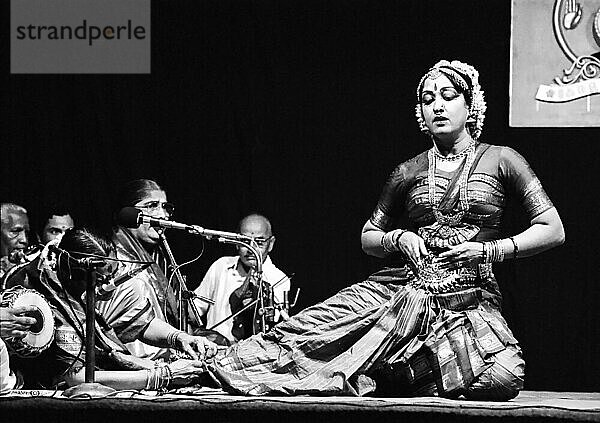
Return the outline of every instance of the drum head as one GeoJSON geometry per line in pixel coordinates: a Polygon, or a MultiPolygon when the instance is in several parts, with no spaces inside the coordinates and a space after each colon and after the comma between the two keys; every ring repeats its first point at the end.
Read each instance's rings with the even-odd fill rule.
{"type": "Polygon", "coordinates": [[[32,357],[49,347],[54,337],[54,317],[51,309],[48,303],[41,294],[34,290],[30,289],[25,289],[19,286],[5,291],[1,296],[2,300],[0,304],[4,307],[16,308],[23,306],[29,306],[34,308],[33,311],[25,313],[26,316],[34,318],[37,322],[27,331],[27,335],[23,339],[13,338],[6,339],[6,343],[14,353],[22,357],[32,357]]]}
{"type": "Polygon", "coordinates": [[[50,307],[43,297],[35,292],[28,291],[19,296],[17,300],[18,305],[27,305],[35,307],[35,311],[26,314],[36,319],[36,322],[22,341],[33,347],[42,348],[49,344],[52,340],[54,332],[54,320],[52,311],[50,307]]]}

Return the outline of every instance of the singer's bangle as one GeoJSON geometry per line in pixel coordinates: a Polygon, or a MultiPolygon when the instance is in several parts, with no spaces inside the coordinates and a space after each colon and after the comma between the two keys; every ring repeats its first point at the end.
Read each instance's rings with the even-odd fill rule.
{"type": "Polygon", "coordinates": [[[518,246],[515,240],[514,241],[514,237],[509,237],[513,245],[513,259],[517,259],[519,250],[518,246]]]}
{"type": "Polygon", "coordinates": [[[185,332],[179,331],[172,331],[174,332],[170,332],[167,336],[167,344],[170,348],[177,349],[178,345],[177,346],[177,341],[180,335],[185,332]]]}

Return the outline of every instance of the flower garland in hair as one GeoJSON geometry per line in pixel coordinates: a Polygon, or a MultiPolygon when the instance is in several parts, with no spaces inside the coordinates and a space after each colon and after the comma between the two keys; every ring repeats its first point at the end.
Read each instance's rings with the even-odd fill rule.
{"type": "Polygon", "coordinates": [[[463,80],[460,74],[468,76],[472,82],[468,88],[471,95],[471,101],[467,121],[467,126],[473,139],[477,140],[481,134],[485,117],[486,105],[484,97],[484,93],[479,83],[479,73],[474,67],[463,62],[442,60],[435,64],[421,79],[417,88],[417,103],[415,109],[417,122],[421,131],[425,133],[430,133],[425,123],[422,111],[421,98],[421,91],[425,80],[431,76],[435,78],[441,73],[444,74],[453,70],[459,73],[459,84],[464,91],[465,86],[461,83],[463,80]]]}

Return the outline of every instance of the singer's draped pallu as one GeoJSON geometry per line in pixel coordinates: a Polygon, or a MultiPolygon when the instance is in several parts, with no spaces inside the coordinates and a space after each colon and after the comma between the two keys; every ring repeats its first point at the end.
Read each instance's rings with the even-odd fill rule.
{"type": "MultiPolygon", "coordinates": [[[[35,358],[21,359],[11,356],[11,365],[23,373],[26,388],[48,388],[62,384],[66,375],[77,372],[85,366],[85,347],[86,311],[82,300],[77,300],[63,288],[55,273],[53,261],[42,254],[38,259],[20,267],[7,281],[7,287],[24,285],[41,293],[49,301],[55,320],[55,337],[51,346],[35,358]]],[[[139,369],[148,367],[148,363],[131,355],[124,344],[138,338],[155,316],[150,303],[134,285],[125,285],[120,297],[121,308],[110,314],[97,313],[95,325],[96,365],[97,369],[108,370],[120,369],[125,370],[139,369]]],[[[96,305],[101,305],[104,301],[98,301],[96,305]]]]}
{"type": "MultiPolygon", "coordinates": [[[[141,291],[144,297],[148,299],[157,318],[167,322],[177,328],[179,324],[177,303],[174,292],[161,268],[156,262],[154,257],[149,253],[143,247],[126,228],[118,227],[113,234],[113,240],[117,249],[117,258],[125,260],[150,263],[152,264],[123,284],[118,286],[109,300],[98,303],[98,310],[104,315],[119,314],[123,308],[121,297],[131,290],[141,291]]],[[[138,357],[154,359],[169,357],[169,349],[152,346],[137,340],[125,344],[130,352],[138,357]]],[[[142,265],[138,263],[125,263],[118,276],[142,265]]]]}
{"type": "Polygon", "coordinates": [[[427,151],[398,166],[388,180],[370,222],[385,232],[394,229],[401,214],[406,212],[412,230],[422,237],[431,253],[417,269],[409,266],[401,256],[391,260],[393,264],[370,276],[367,280],[344,289],[329,299],[302,311],[265,334],[258,334],[233,346],[213,362],[212,370],[226,390],[247,395],[290,394],[365,395],[378,387],[378,392],[389,395],[438,395],[448,397],[464,396],[475,399],[504,400],[514,397],[523,386],[524,364],[518,344],[500,313],[501,295],[490,265],[466,266],[452,271],[439,269],[433,259],[438,252],[467,240],[482,241],[497,239],[508,195],[512,194],[520,199],[529,217],[533,218],[553,206],[527,162],[512,149],[477,143],[472,158],[452,173],[435,170],[427,151]],[[434,208],[445,215],[461,216],[451,223],[435,218],[434,208]]]}

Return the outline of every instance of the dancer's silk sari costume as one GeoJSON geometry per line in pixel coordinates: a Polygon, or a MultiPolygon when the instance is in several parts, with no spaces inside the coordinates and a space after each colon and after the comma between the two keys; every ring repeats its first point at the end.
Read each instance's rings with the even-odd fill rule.
{"type": "Polygon", "coordinates": [[[522,388],[524,364],[518,344],[500,313],[501,296],[490,264],[444,271],[437,268],[430,258],[446,248],[463,242],[497,239],[508,195],[517,195],[530,219],[553,207],[541,184],[524,159],[511,148],[472,142],[459,168],[451,173],[435,170],[435,153],[431,149],[398,166],[388,179],[370,222],[385,232],[396,228],[397,220],[405,212],[414,231],[423,238],[431,254],[418,269],[410,267],[401,257],[399,266],[384,268],[364,281],[347,288],[325,301],[307,309],[263,335],[257,335],[234,346],[214,363],[214,372],[228,390],[249,395],[316,393],[334,395],[363,395],[375,389],[375,377],[389,395],[433,395],[498,400],[511,399],[522,388]]]}

